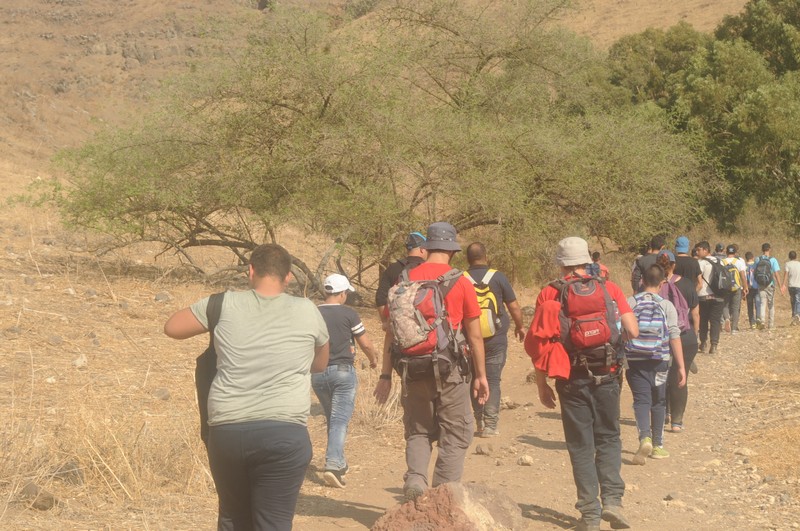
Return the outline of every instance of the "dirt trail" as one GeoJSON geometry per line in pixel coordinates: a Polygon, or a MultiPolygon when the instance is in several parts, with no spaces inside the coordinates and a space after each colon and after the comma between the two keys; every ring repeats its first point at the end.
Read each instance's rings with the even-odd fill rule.
{"type": "MultiPolygon", "coordinates": [[[[747,371],[758,362],[767,362],[774,353],[797,346],[793,327],[780,327],[775,331],[746,331],[734,336],[724,335],[718,355],[698,354],[698,374],[689,375],[690,396],[683,434],[665,433],[665,446],[672,454],[667,460],[649,460],[645,466],[632,465],[630,461],[638,443],[629,390],[624,389],[622,401],[623,477],[627,485],[624,503],[634,529],[789,529],[800,527],[800,507],[797,481],[763,474],[752,461],[758,453],[753,447],[753,433],[759,428],[760,408],[753,396],[768,383],[760,373],[747,371]]],[[[503,395],[522,406],[501,411],[501,436],[493,439],[475,439],[468,456],[464,481],[479,481],[504,491],[519,504],[532,529],[569,529],[576,523],[575,494],[558,411],[547,411],[536,400],[535,387],[524,380],[531,366],[520,345],[514,344],[505,371],[503,395]],[[517,458],[527,454],[535,460],[531,468],[517,465],[517,458]],[[476,445],[493,447],[489,456],[475,454],[476,445]]],[[[353,467],[346,490],[333,490],[311,480],[306,482],[295,522],[297,530],[367,529],[381,513],[399,499],[404,467],[402,433],[396,428],[376,432],[355,425],[346,450],[353,467]]],[[[310,421],[315,442],[324,442],[324,426],[319,415],[310,421]]],[[[316,443],[314,464],[320,465],[324,447],[316,443]]]]}

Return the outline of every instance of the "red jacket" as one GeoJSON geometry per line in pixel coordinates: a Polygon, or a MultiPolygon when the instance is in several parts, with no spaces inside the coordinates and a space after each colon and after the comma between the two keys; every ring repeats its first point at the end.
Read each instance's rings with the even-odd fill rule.
{"type": "Polygon", "coordinates": [[[561,309],[561,303],[556,300],[546,300],[538,304],[532,321],[524,342],[525,351],[531,358],[535,368],[546,373],[550,378],[557,378],[568,379],[570,375],[570,362],[568,354],[559,340],[560,336],[560,330],[559,313],[561,309]]]}

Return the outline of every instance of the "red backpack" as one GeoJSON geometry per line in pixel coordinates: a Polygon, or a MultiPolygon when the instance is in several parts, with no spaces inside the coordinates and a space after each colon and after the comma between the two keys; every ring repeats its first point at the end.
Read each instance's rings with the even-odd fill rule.
{"type": "Polygon", "coordinates": [[[621,353],[621,332],[618,309],[616,303],[611,297],[605,285],[605,280],[597,277],[570,277],[549,284],[559,292],[558,300],[561,304],[559,319],[561,331],[560,340],[568,354],[573,366],[585,368],[592,376],[592,370],[610,370],[619,364],[621,353]]]}

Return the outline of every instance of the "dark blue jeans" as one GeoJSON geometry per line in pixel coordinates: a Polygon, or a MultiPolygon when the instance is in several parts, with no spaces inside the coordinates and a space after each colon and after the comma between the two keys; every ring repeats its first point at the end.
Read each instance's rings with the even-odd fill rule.
{"type": "Polygon", "coordinates": [[[619,420],[619,404],[620,388],[617,378],[610,378],[602,384],[596,385],[589,379],[560,380],[556,382],[566,443],[572,465],[578,500],[575,506],[587,522],[600,523],[601,506],[620,506],[625,487],[621,475],[621,446],[619,420]]]}
{"type": "Polygon", "coordinates": [[[325,470],[341,470],[347,466],[344,450],[349,422],[353,413],[358,382],[354,367],[350,365],[332,365],[327,367],[325,371],[311,374],[312,387],[322,406],[327,420],[327,444],[325,466],[325,470]]]}
{"type": "Polygon", "coordinates": [[[484,427],[493,429],[497,429],[499,415],[501,396],[501,375],[507,360],[507,342],[495,343],[485,343],[486,351],[485,365],[490,394],[488,400],[485,404],[481,405],[474,396],[472,399],[472,405],[475,418],[478,423],[483,422],[484,427]]]}
{"type": "Polygon", "coordinates": [[[790,287],[788,288],[790,303],[792,307],[792,316],[793,318],[800,315],[800,288],[790,287]]]}
{"type": "Polygon", "coordinates": [[[218,531],[262,530],[277,531],[290,530],[297,500],[307,467],[312,457],[312,449],[306,425],[274,421],[257,421],[251,422],[211,426],[209,431],[208,452],[209,462],[219,499],[218,531]]]}
{"type": "Polygon", "coordinates": [[[644,361],[628,360],[629,367],[626,373],[627,380],[633,396],[633,405],[640,441],[647,437],[651,437],[654,446],[663,446],[663,439],[664,423],[666,415],[666,393],[669,368],[669,362],[662,360],[650,360],[644,361]]]}

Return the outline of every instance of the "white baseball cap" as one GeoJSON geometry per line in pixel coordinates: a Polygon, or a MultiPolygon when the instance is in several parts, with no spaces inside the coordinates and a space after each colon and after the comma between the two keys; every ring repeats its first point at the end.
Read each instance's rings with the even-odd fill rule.
{"type": "Polygon", "coordinates": [[[331,294],[347,291],[354,292],[356,291],[349,281],[344,275],[338,274],[332,274],[327,277],[324,282],[324,289],[326,293],[331,294]]]}

